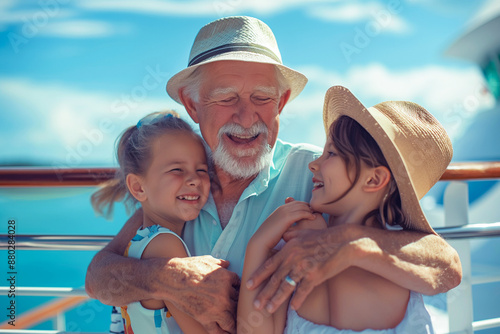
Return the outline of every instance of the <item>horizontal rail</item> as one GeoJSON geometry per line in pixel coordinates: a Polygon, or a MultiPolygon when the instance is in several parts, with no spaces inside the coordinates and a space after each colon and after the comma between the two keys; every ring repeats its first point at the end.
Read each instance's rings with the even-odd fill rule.
{"type": "Polygon", "coordinates": [[[495,318],[491,319],[477,321],[474,321],[472,325],[474,331],[484,330],[485,329],[489,329],[493,328],[500,327],[500,318],[495,318]]]}
{"type": "Polygon", "coordinates": [[[74,333],[83,334],[109,334],[109,332],[71,332],[55,330],[28,330],[24,329],[16,330],[9,330],[11,329],[6,330],[0,329],[0,334],[8,334],[6,333],[13,334],[70,334],[74,333]]]}
{"type": "Polygon", "coordinates": [[[0,168],[0,187],[44,187],[67,186],[94,186],[113,178],[117,168],[38,168],[24,167],[22,168],[0,168]]]}
{"type": "Polygon", "coordinates": [[[483,237],[489,237],[500,236],[500,221],[495,223],[481,224],[470,224],[457,227],[453,227],[435,228],[434,230],[445,239],[461,239],[483,237]]]}
{"type": "Polygon", "coordinates": [[[500,282],[500,275],[491,275],[489,276],[483,275],[479,276],[475,276],[471,278],[471,284],[473,285],[477,285],[493,283],[500,282]]]}
{"type": "Polygon", "coordinates": [[[0,333],[19,334],[65,334],[68,332],[64,332],[55,330],[22,330],[24,329],[18,330],[6,330],[0,329],[0,333]]]}
{"type": "MultiPolygon", "coordinates": [[[[89,236],[84,235],[80,236],[70,235],[15,235],[15,245],[17,250],[81,250],[85,251],[98,250],[102,249],[114,236],[89,236]]],[[[435,228],[436,232],[446,239],[461,239],[468,238],[491,237],[500,236],[500,222],[486,224],[471,224],[459,227],[435,228]]],[[[0,236],[0,250],[4,249],[8,249],[8,235],[4,234],[0,236]]]]}
{"type": "MultiPolygon", "coordinates": [[[[114,177],[116,168],[45,168],[20,167],[22,168],[0,168],[0,187],[45,187],[68,186],[95,186],[114,177]]],[[[444,181],[455,180],[472,180],[500,178],[500,162],[466,162],[462,163],[451,163],[441,179],[444,181]]]]}
{"type": "MultiPolygon", "coordinates": [[[[15,235],[15,244],[16,250],[72,250],[89,251],[102,249],[114,236],[92,236],[84,235],[80,236],[70,235],[15,235]]],[[[2,234],[4,235],[0,235],[0,249],[8,249],[8,235],[2,234]]]]}
{"type": "MultiPolygon", "coordinates": [[[[35,296],[66,297],[88,297],[88,296],[84,288],[58,287],[16,287],[16,296],[35,296]]],[[[7,294],[11,288],[9,287],[0,286],[0,293],[4,293],[7,294]]]]}
{"type": "Polygon", "coordinates": [[[461,180],[469,180],[489,179],[500,178],[500,162],[471,162],[451,163],[443,175],[440,180],[442,181],[461,180]]]}

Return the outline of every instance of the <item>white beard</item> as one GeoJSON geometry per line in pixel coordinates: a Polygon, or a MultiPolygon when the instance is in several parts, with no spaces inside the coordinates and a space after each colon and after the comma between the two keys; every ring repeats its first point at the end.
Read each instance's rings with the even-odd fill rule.
{"type": "Polygon", "coordinates": [[[224,125],[219,131],[218,135],[219,139],[219,144],[215,151],[211,153],[215,165],[236,179],[244,179],[249,178],[257,174],[262,170],[269,165],[271,159],[272,151],[271,147],[267,142],[259,147],[243,150],[238,150],[235,155],[229,153],[222,140],[222,135],[227,134],[245,136],[250,136],[263,135],[267,138],[268,131],[266,125],[262,122],[254,124],[251,128],[247,129],[233,123],[224,125]],[[243,162],[240,158],[244,157],[254,157],[253,161],[249,162],[243,162]]]}

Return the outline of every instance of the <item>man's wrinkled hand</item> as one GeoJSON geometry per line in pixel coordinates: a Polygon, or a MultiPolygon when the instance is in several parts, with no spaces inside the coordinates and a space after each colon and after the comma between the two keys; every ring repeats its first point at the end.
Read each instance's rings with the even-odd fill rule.
{"type": "Polygon", "coordinates": [[[296,290],[291,302],[292,309],[298,309],[302,304],[313,288],[347,268],[349,261],[344,255],[343,251],[348,243],[342,239],[341,229],[326,229],[296,229],[285,234],[286,245],[278,252],[270,258],[259,268],[252,275],[247,283],[248,288],[254,289],[270,277],[267,283],[257,296],[255,302],[256,309],[266,308],[267,312],[274,312],[296,290]],[[286,281],[287,276],[296,283],[296,287],[286,281]]]}
{"type": "Polygon", "coordinates": [[[177,297],[172,300],[179,309],[188,314],[205,327],[208,332],[212,334],[227,333],[236,333],[236,327],[235,321],[236,317],[236,309],[240,282],[238,275],[226,269],[230,265],[228,261],[213,258],[212,256],[199,256],[197,257],[174,258],[169,261],[170,269],[175,268],[173,292],[172,293],[177,297]]]}

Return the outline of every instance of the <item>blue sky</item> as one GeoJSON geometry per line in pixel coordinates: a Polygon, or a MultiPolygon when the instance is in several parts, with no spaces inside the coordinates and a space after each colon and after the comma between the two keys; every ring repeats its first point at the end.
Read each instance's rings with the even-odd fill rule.
{"type": "Polygon", "coordinates": [[[256,17],[267,23],[275,33],[285,65],[301,71],[309,78],[309,82],[300,96],[286,106],[281,121],[280,138],[292,142],[306,142],[322,146],[324,138],[321,114],[324,94],[330,86],[339,84],[347,87],[368,106],[387,100],[410,100],[421,104],[434,114],[445,126],[453,139],[458,138],[470,119],[483,109],[493,105],[493,98],[487,93],[479,68],[474,64],[444,56],[444,52],[467,27],[467,23],[486,1],[445,0],[369,1],[346,0],[332,1],[257,0],[169,1],[54,0],[24,1],[3,0],[0,6],[0,103],[0,163],[36,163],[51,166],[114,166],[114,141],[123,129],[151,111],[173,108],[187,118],[182,106],[174,102],[165,92],[165,84],[172,75],[186,66],[190,47],[199,28],[212,20],[229,15],[247,15],[256,17]]]}

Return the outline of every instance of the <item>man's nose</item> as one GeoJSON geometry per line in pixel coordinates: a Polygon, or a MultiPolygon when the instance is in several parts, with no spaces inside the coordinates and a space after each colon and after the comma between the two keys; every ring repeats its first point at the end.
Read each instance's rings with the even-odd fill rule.
{"type": "Polygon", "coordinates": [[[248,101],[243,99],[238,102],[236,111],[233,117],[234,122],[244,127],[244,128],[248,128],[252,126],[252,125],[256,123],[258,117],[253,105],[248,101]]]}

